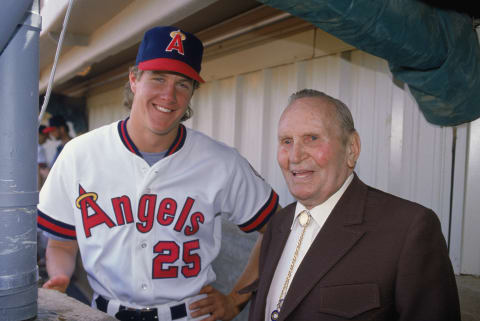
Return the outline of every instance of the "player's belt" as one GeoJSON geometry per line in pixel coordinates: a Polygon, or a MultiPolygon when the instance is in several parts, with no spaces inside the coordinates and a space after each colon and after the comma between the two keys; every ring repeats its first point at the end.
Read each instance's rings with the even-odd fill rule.
{"type": "MultiPolygon", "coordinates": [[[[158,315],[158,308],[139,309],[131,308],[121,305],[119,305],[118,312],[114,316],[118,319],[124,321],[163,321],[158,315]]],[[[185,303],[180,303],[182,304],[174,305],[169,307],[171,316],[171,320],[176,320],[181,319],[187,317],[187,310],[185,303]]],[[[108,313],[108,305],[110,301],[99,295],[95,300],[98,309],[103,312],[108,313]]]]}

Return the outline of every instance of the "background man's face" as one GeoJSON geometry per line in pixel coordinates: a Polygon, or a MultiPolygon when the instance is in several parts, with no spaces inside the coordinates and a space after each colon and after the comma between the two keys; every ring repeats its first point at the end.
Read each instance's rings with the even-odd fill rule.
{"type": "Polygon", "coordinates": [[[311,208],[322,203],[338,190],[351,172],[347,163],[347,149],[342,142],[342,133],[336,117],[334,108],[329,102],[317,97],[299,98],[282,113],[278,129],[278,142],[277,159],[290,191],[295,198],[308,208],[311,208]]]}
{"type": "Polygon", "coordinates": [[[38,140],[40,145],[41,145],[46,142],[46,141],[48,137],[48,135],[47,134],[39,133],[38,140]]]}
{"type": "Polygon", "coordinates": [[[49,134],[52,139],[55,140],[59,140],[60,138],[60,129],[59,127],[55,127],[49,134]]]}

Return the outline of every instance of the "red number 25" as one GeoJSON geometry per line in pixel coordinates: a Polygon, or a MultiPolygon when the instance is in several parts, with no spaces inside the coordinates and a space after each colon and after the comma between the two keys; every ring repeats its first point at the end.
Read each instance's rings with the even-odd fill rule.
{"type": "MultiPolygon", "coordinates": [[[[178,266],[173,265],[165,266],[168,264],[174,264],[179,258],[180,247],[175,241],[160,241],[153,247],[153,252],[159,254],[153,258],[153,279],[170,278],[178,278],[178,266]]],[[[182,257],[185,264],[181,267],[181,271],[184,277],[188,278],[197,276],[199,274],[201,267],[201,259],[199,255],[191,252],[200,248],[199,239],[186,242],[183,243],[183,253],[182,257]]]]}

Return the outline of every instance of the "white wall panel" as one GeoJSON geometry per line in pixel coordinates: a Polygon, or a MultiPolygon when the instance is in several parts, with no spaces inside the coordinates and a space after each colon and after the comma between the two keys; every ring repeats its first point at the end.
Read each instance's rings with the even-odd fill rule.
{"type": "Polygon", "coordinates": [[[285,205],[293,200],[284,182],[276,161],[276,127],[289,95],[298,89],[307,88],[317,89],[339,98],[350,107],[362,142],[362,151],[357,167],[357,173],[366,183],[399,196],[418,202],[434,210],[441,219],[445,235],[448,231],[452,134],[451,129],[430,125],[419,111],[418,107],[403,83],[395,83],[384,60],[356,50],[351,52],[304,60],[214,81],[201,87],[194,100],[196,114],[191,123],[193,127],[203,131],[222,141],[237,148],[274,187],[281,197],[281,204],[285,205]]]}
{"type": "Polygon", "coordinates": [[[130,113],[123,105],[123,86],[120,86],[114,89],[87,96],[87,104],[88,118],[89,130],[97,128],[101,126],[126,117],[130,113]]]}
{"type": "Polygon", "coordinates": [[[440,127],[429,124],[422,115],[416,103],[407,91],[405,91],[406,99],[404,106],[402,161],[400,192],[399,196],[418,202],[433,209],[441,219],[442,227],[445,236],[448,238],[449,211],[452,159],[452,147],[453,137],[451,128],[440,127]]]}
{"type": "MultiPolygon", "coordinates": [[[[434,210],[440,218],[444,234],[448,241],[452,152],[453,129],[431,125],[424,118],[406,85],[393,79],[384,60],[356,50],[319,57],[294,57],[280,65],[267,65],[261,69],[213,80],[201,85],[192,101],[194,116],[185,124],[238,149],[251,163],[254,168],[272,185],[279,195],[282,207],[293,201],[276,161],[276,130],[278,121],[290,94],[300,89],[309,88],[320,90],[340,99],[350,107],[362,142],[362,149],[356,172],[368,184],[396,195],[422,204],[434,210]]],[[[90,129],[125,117],[128,113],[122,105],[123,88],[93,94],[87,100],[89,115],[90,129]]],[[[276,54],[269,45],[263,45],[261,50],[248,49],[261,59],[276,54]]],[[[462,238],[456,236],[454,257],[459,258],[462,238]]],[[[208,66],[224,66],[223,57],[208,62],[208,66]]],[[[454,222],[461,222],[463,213],[454,212],[454,222]]],[[[461,224],[456,224],[452,234],[461,235],[461,224]]],[[[470,264],[479,273],[478,260],[470,264]]],[[[476,239],[467,238],[468,244],[474,244],[476,239]]],[[[241,53],[235,53],[237,58],[242,57],[241,53]]],[[[456,272],[461,264],[456,262],[456,272]]]]}
{"type": "Polygon", "coordinates": [[[480,235],[479,231],[480,221],[480,147],[480,119],[470,123],[470,138],[468,143],[467,176],[465,187],[465,209],[463,243],[462,260],[462,273],[480,275],[480,235]]]}

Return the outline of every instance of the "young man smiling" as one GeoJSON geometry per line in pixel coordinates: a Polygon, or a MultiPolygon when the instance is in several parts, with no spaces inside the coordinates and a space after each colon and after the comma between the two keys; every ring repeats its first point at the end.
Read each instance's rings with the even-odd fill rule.
{"type": "Polygon", "coordinates": [[[47,267],[50,279],[43,287],[65,291],[74,269],[74,259],[79,249],[94,295],[92,305],[120,320],[231,320],[239,311],[250,295],[239,295],[236,290],[258,277],[258,240],[244,272],[230,294],[226,296],[208,285],[216,279],[211,263],[219,253],[221,238],[221,214],[246,232],[263,231],[269,218],[277,209],[278,195],[253,170],[247,161],[233,149],[181,124],[193,114],[189,106],[194,91],[203,80],[200,76],[203,44],[193,35],[174,27],[156,27],[146,32],[138,52],[135,66],[131,68],[125,102],[132,109],[127,119],[96,129],[69,142],[55,164],[40,194],[38,223],[51,234],[47,250],[47,267]]]}
{"type": "Polygon", "coordinates": [[[131,89],[134,94],[134,99],[130,116],[130,120],[127,124],[128,131],[133,140],[139,141],[139,148],[148,152],[160,152],[166,149],[174,139],[177,133],[177,129],[182,118],[186,111],[194,90],[194,80],[181,75],[168,72],[156,71],[146,71],[140,74],[138,71],[133,70],[129,76],[131,89]]]}

